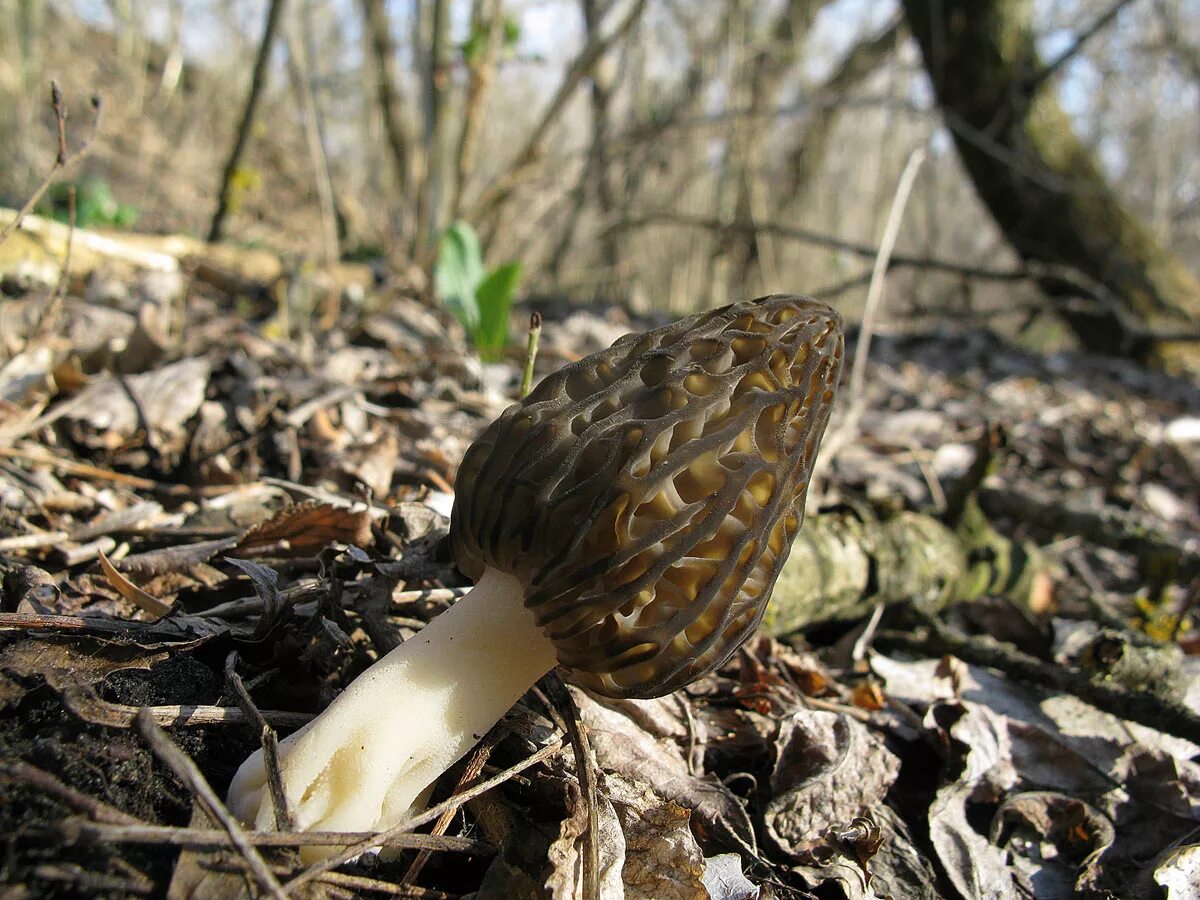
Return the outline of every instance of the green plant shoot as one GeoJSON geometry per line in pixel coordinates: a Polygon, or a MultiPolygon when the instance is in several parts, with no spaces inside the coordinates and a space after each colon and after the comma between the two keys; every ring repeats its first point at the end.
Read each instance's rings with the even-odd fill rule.
{"type": "Polygon", "coordinates": [[[450,226],[441,238],[434,276],[435,291],[441,300],[466,329],[482,359],[489,360],[500,359],[508,339],[510,308],[521,278],[522,268],[520,262],[509,262],[489,272],[485,268],[478,236],[470,225],[460,221],[450,226]]]}

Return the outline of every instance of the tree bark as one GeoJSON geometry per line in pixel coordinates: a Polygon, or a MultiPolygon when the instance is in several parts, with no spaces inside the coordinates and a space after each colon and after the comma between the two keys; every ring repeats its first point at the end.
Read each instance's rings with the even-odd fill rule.
{"type": "MultiPolygon", "coordinates": [[[[731,153],[736,189],[733,217],[735,221],[755,221],[767,214],[762,189],[762,154],[765,141],[763,130],[769,127],[771,111],[775,109],[785,80],[798,61],[804,41],[816,15],[825,4],[825,0],[789,0],[772,25],[768,39],[756,49],[748,62],[749,76],[749,117],[734,128],[735,144],[731,153]]],[[[736,296],[745,291],[761,261],[764,237],[755,230],[730,233],[730,244],[724,249],[729,261],[729,296],[736,296]]],[[[770,290],[770,285],[762,285],[763,289],[770,290]]]]}
{"type": "Polygon", "coordinates": [[[774,219],[778,221],[788,209],[803,202],[814,177],[821,169],[845,96],[862,84],[893,53],[901,42],[904,31],[897,18],[876,35],[863,39],[849,50],[826,80],[815,92],[815,99],[801,136],[789,152],[782,186],[774,200],[774,219]]]}
{"type": "Polygon", "coordinates": [[[229,209],[234,175],[239,166],[241,158],[249,139],[258,103],[265,85],[267,70],[272,48],[286,5],[286,0],[271,0],[257,57],[255,62],[250,89],[236,135],[234,144],[222,175],[218,204],[211,223],[208,238],[208,242],[217,242],[222,238],[229,209]]]}
{"type": "MultiPolygon", "coordinates": [[[[591,144],[587,158],[572,191],[567,218],[550,259],[549,270],[552,282],[558,283],[567,254],[573,246],[576,233],[588,196],[589,188],[594,188],[601,222],[609,222],[616,205],[609,167],[610,106],[617,80],[615,68],[601,60],[591,71],[591,144]]],[[[580,0],[581,11],[584,22],[586,38],[589,42],[600,38],[601,21],[611,3],[602,4],[596,0],[580,0]]],[[[615,279],[619,258],[614,233],[602,232],[600,236],[601,265],[606,272],[605,285],[615,279]]]]}
{"type": "Polygon", "coordinates": [[[377,99],[390,151],[395,182],[400,201],[407,207],[412,184],[421,182],[418,170],[419,162],[413,148],[413,143],[403,117],[402,99],[399,93],[396,69],[396,47],[391,35],[390,24],[383,0],[360,0],[365,25],[369,35],[374,64],[377,99]]]}
{"type": "Polygon", "coordinates": [[[824,622],[849,620],[867,616],[878,603],[888,605],[921,601],[933,608],[988,596],[1005,596],[1019,606],[1027,603],[1035,575],[1046,567],[1045,556],[1034,546],[1013,541],[995,531],[976,510],[953,530],[933,516],[907,511],[882,516],[867,506],[812,515],[800,531],[776,583],[762,627],[768,634],[783,635],[824,622]]]}
{"type": "Polygon", "coordinates": [[[475,0],[472,13],[472,31],[486,28],[486,42],[482,52],[467,60],[468,82],[462,117],[462,128],[456,154],[453,199],[450,205],[451,217],[457,219],[462,214],[467,183],[474,165],[483,123],[485,101],[495,76],[503,43],[505,14],[503,0],[475,0]]]}
{"type": "Polygon", "coordinates": [[[430,48],[424,73],[424,145],[427,164],[422,200],[419,205],[415,255],[420,258],[428,248],[436,247],[443,222],[446,193],[448,133],[448,103],[451,78],[449,0],[433,0],[430,12],[430,48]]]}
{"type": "Polygon", "coordinates": [[[968,10],[959,3],[903,0],[908,22],[919,44],[936,95],[965,166],[980,197],[1011,245],[1024,260],[1049,266],[1056,271],[1040,280],[1043,290],[1052,298],[1071,298],[1077,302],[1057,304],[1061,315],[1089,350],[1148,359],[1178,369],[1200,370],[1200,351],[1194,341],[1170,339],[1193,336],[1200,313],[1200,282],[1179,259],[1162,246],[1118,197],[1043,78],[1030,19],[1030,0],[981,0],[968,10]],[[1080,279],[1059,273],[1062,267],[1079,273],[1080,279]]]}

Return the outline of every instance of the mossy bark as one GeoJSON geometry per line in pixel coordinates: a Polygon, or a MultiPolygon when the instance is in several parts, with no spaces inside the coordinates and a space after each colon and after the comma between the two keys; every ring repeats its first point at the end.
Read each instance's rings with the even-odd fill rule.
{"type": "MultiPolygon", "coordinates": [[[[1030,20],[1030,0],[984,0],[969,4],[903,0],[909,25],[920,46],[935,92],[963,162],[981,198],[1013,247],[1026,261],[1073,270],[1099,302],[1061,304],[1061,314],[1089,350],[1152,359],[1178,369],[1200,371],[1200,348],[1194,342],[1171,340],[1168,335],[1193,332],[1200,317],[1200,281],[1177,257],[1161,246],[1112,189],[1089,149],[1077,138],[1037,55],[1030,20]]],[[[1040,280],[1044,292],[1068,300],[1081,294],[1073,279],[1049,272],[1040,280]]]]}
{"type": "Polygon", "coordinates": [[[790,555],[776,583],[762,627],[771,634],[783,635],[824,622],[866,617],[877,603],[890,604],[919,601],[935,609],[953,601],[972,600],[988,595],[1004,595],[1021,604],[1029,597],[1033,576],[1043,565],[1042,557],[1033,549],[1010,541],[994,531],[972,503],[955,531],[931,516],[907,511],[884,517],[865,507],[821,513],[807,520],[793,544],[790,555]]]}

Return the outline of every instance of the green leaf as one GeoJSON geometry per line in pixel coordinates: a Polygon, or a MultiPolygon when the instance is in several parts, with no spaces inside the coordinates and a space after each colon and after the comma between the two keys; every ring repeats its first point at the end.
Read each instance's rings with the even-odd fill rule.
{"type": "Polygon", "coordinates": [[[505,15],[503,22],[503,46],[507,49],[511,50],[515,48],[520,41],[521,33],[520,21],[511,15],[505,15]]]}
{"type": "Polygon", "coordinates": [[[475,62],[481,57],[487,42],[487,29],[480,23],[473,27],[468,37],[460,46],[461,51],[464,61],[470,64],[475,62]]]}
{"type": "Polygon", "coordinates": [[[434,277],[435,292],[471,335],[475,335],[480,326],[480,310],[476,300],[476,293],[484,278],[484,267],[479,240],[473,228],[465,222],[456,222],[445,231],[440,242],[434,277]]]}
{"type": "Polygon", "coordinates": [[[475,337],[476,346],[483,358],[495,360],[500,357],[508,339],[509,315],[511,304],[522,276],[522,266],[520,262],[511,262],[497,268],[479,285],[476,296],[481,318],[480,325],[475,337]]]}

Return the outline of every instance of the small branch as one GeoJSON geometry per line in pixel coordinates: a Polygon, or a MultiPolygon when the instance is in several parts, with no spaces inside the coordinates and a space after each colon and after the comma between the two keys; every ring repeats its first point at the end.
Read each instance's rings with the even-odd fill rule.
{"type": "Polygon", "coordinates": [[[904,211],[916,176],[926,154],[921,147],[912,152],[900,177],[886,223],[872,273],[850,381],[851,399],[857,408],[864,404],[866,365],[877,312],[882,298],[884,279],[898,234],[904,211]]]}
{"type": "Polygon", "coordinates": [[[579,84],[584,80],[607,51],[629,31],[640,17],[648,0],[633,0],[624,16],[607,34],[599,35],[588,41],[568,67],[552,99],[524,145],[506,171],[493,182],[476,202],[466,217],[470,220],[480,220],[492,215],[508,198],[527,171],[541,156],[553,126],[557,124],[579,84]]]}
{"type": "Polygon", "coordinates": [[[91,102],[94,113],[92,133],[73,155],[67,151],[65,125],[67,115],[61,92],[56,82],[51,81],[51,99],[56,118],[58,134],[58,148],[55,162],[44,178],[18,212],[13,220],[0,230],[0,244],[4,243],[12,232],[33,209],[44,194],[54,182],[57,174],[69,164],[82,160],[91,150],[95,136],[99,132],[102,103],[99,95],[93,95],[91,102]]]}
{"type": "Polygon", "coordinates": [[[357,841],[332,857],[316,863],[287,883],[287,889],[291,890],[320,876],[380,844],[386,844],[392,837],[409,832],[426,823],[437,819],[448,809],[455,809],[561,750],[563,746],[562,740],[555,740],[529,757],[473,787],[458,794],[414,817],[379,833],[357,841]]]}
{"type": "Polygon", "coordinates": [[[258,727],[264,755],[264,762],[268,786],[274,809],[276,831],[291,832],[296,827],[288,805],[280,771],[277,734],[254,703],[236,669],[237,654],[234,650],[227,656],[225,668],[226,680],[238,701],[238,706],[251,722],[258,727]]]}
{"type": "MultiPolygon", "coordinates": [[[[845,240],[825,233],[769,222],[722,221],[716,218],[709,218],[665,211],[652,211],[624,219],[608,226],[605,231],[625,230],[653,225],[668,225],[706,230],[718,233],[728,231],[753,230],[870,259],[878,258],[880,248],[869,244],[845,240]]],[[[890,267],[922,268],[951,275],[1006,282],[1019,282],[1047,274],[1039,271],[1035,274],[1026,269],[992,269],[956,263],[940,259],[893,254],[889,262],[890,267]]]]}
{"type": "Polygon", "coordinates": [[[1117,0],[1088,27],[1077,34],[1073,43],[1048,64],[1039,69],[1030,79],[1026,87],[1027,95],[1031,96],[1067,63],[1079,54],[1087,43],[1102,30],[1112,23],[1115,19],[1133,0],[1117,0]]]}
{"type": "Polygon", "coordinates": [[[597,779],[590,745],[585,728],[582,723],[578,707],[558,672],[554,669],[544,680],[551,700],[559,709],[565,724],[575,758],[576,768],[587,812],[587,836],[583,870],[583,897],[588,898],[599,898],[600,856],[598,821],[597,779]]]}
{"type": "Polygon", "coordinates": [[[171,769],[189,789],[211,818],[221,825],[232,843],[238,850],[265,891],[278,900],[286,900],[287,894],[243,829],[210,786],[194,761],[176,745],[154,720],[148,709],[141,709],[136,718],[137,728],[157,758],[171,769]]]}
{"type": "MultiPolygon", "coordinates": [[[[135,820],[131,823],[88,822],[72,817],[55,826],[67,842],[92,841],[103,844],[145,844],[184,847],[196,849],[215,849],[233,847],[233,840],[224,830],[150,825],[135,820]]],[[[416,849],[425,852],[458,852],[482,856],[492,855],[496,848],[489,844],[467,838],[440,835],[412,834],[394,835],[385,842],[369,832],[344,832],[315,831],[311,832],[249,832],[245,838],[255,847],[288,848],[311,846],[342,846],[348,841],[372,840],[376,844],[398,849],[416,849]]]]}
{"type": "Polygon", "coordinates": [[[876,641],[926,656],[953,655],[970,664],[993,668],[1032,685],[1073,695],[1099,709],[1121,718],[1200,745],[1200,716],[1181,703],[1171,702],[1144,691],[1134,691],[1106,682],[1096,681],[1079,671],[1043,661],[990,637],[969,637],[948,627],[937,619],[914,606],[914,610],[928,628],[928,633],[921,635],[897,632],[880,632],[876,641]]]}
{"type": "Polygon", "coordinates": [[[907,202],[917,174],[924,160],[925,152],[923,148],[917,148],[911,153],[899,179],[871,274],[863,316],[854,356],[853,368],[849,380],[849,397],[848,410],[835,431],[825,438],[826,459],[836,456],[839,449],[854,439],[858,432],[859,422],[866,408],[866,368],[878,310],[882,299],[884,282],[907,202]]]}
{"type": "MultiPolygon", "coordinates": [[[[478,778],[503,733],[503,729],[492,728],[482,743],[474,750],[458,781],[452,794],[456,794],[465,789],[470,782],[478,778]]],[[[400,884],[408,887],[414,883],[431,856],[432,850],[422,849],[417,855],[402,878],[400,884]]],[[[443,836],[457,812],[457,807],[446,810],[437,820],[432,830],[432,835],[443,836]]]]}
{"type": "Polygon", "coordinates": [[[124,827],[138,827],[144,825],[140,820],[108,804],[80,792],[63,783],[55,776],[21,760],[8,760],[0,762],[0,780],[26,783],[68,804],[76,810],[84,813],[97,822],[124,827]]]}
{"type": "MultiPolygon", "coordinates": [[[[65,706],[85,721],[111,728],[131,728],[135,723],[139,710],[131,706],[109,702],[99,697],[91,687],[67,686],[62,692],[62,699],[65,706]]],[[[251,720],[237,707],[198,705],[165,705],[141,708],[159,725],[171,727],[251,724],[251,720]]],[[[314,714],[267,711],[262,716],[282,728],[299,728],[314,718],[314,714]]]]}

